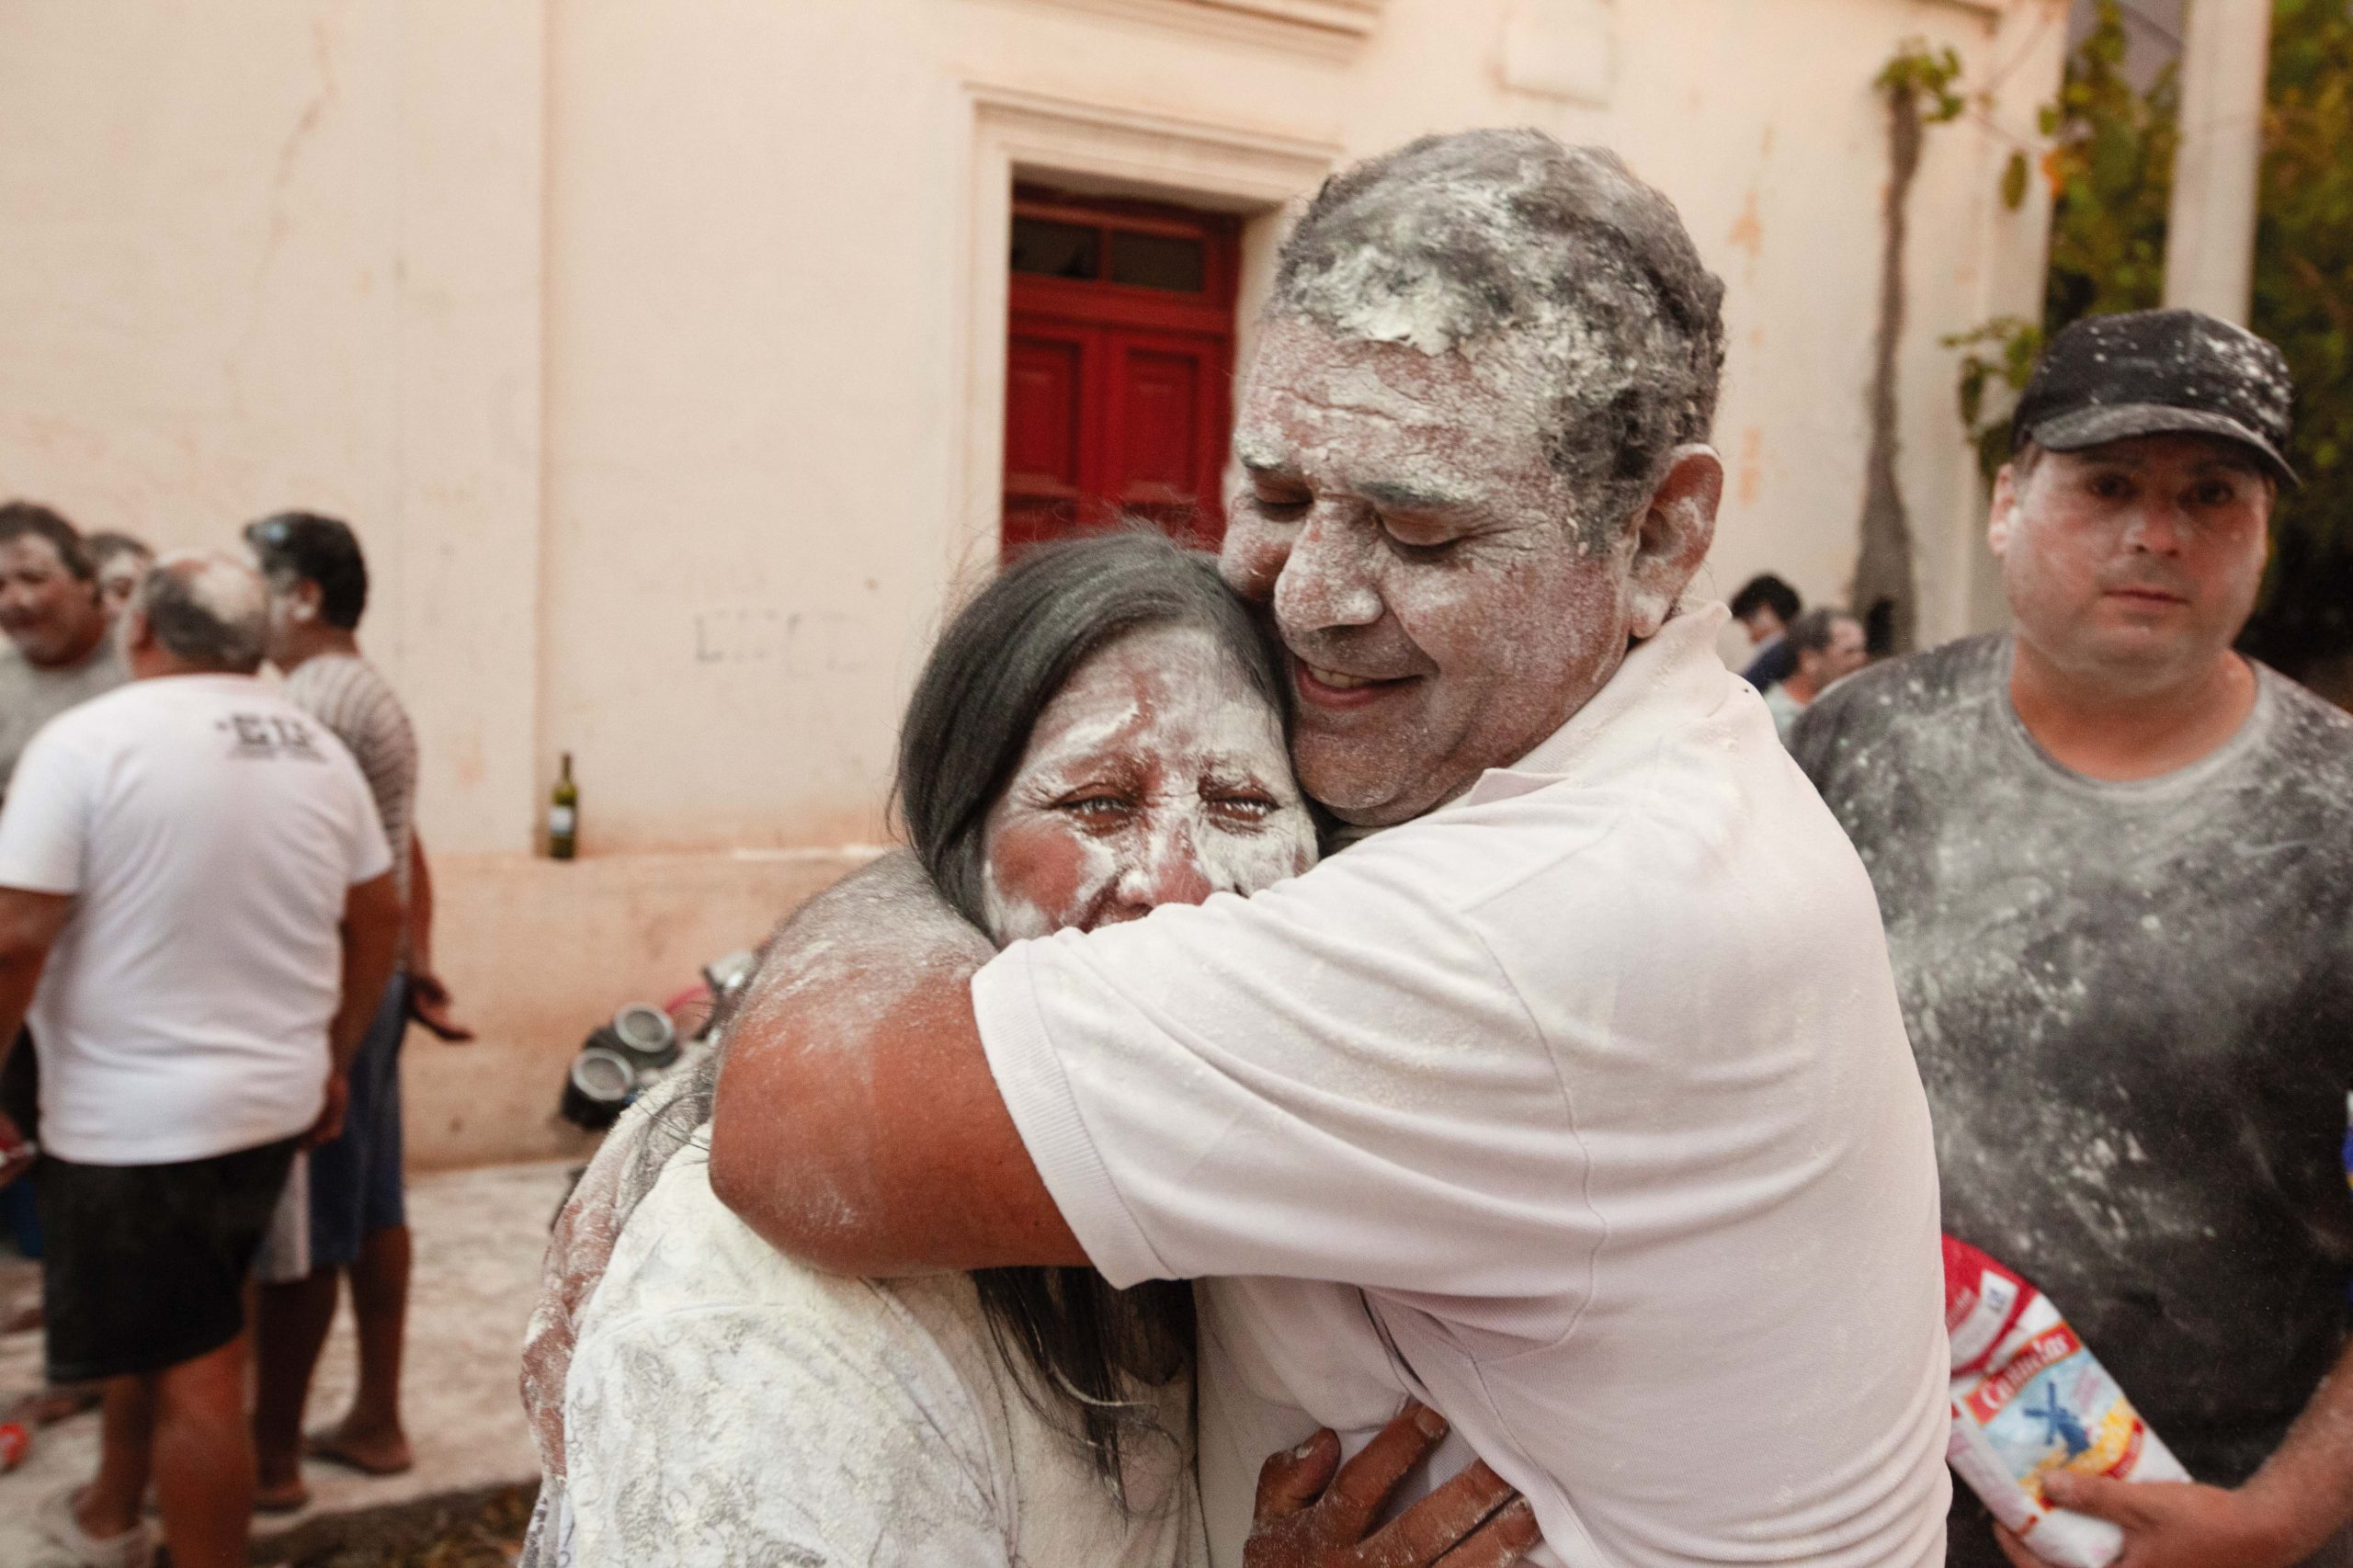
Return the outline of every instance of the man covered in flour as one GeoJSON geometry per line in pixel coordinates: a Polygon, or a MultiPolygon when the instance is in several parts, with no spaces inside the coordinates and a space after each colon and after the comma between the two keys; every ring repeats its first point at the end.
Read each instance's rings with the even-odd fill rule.
{"type": "Polygon", "coordinates": [[[1089,1262],[1114,1281],[1200,1278],[1202,1485],[1216,1561],[1239,1562],[1258,1457],[1328,1425],[1359,1443],[1414,1395],[1453,1423],[1441,1476],[1475,1451],[1533,1504],[1553,1560],[1572,1564],[1942,1562],[1947,1378],[1930,1131],[1864,869],[1779,746],[1765,706],[1712,653],[1725,611],[1681,598],[1711,539],[1722,469],[1708,441],[1723,349],[1720,293],[1671,204],[1608,154],[1522,131],[1421,140],[1330,180],[1286,244],[1234,442],[1245,471],[1222,561],[1229,584],[1269,610],[1290,656],[1300,779],[1359,840],[1290,882],[995,950],[898,857],[845,881],[782,929],[733,1038],[713,1127],[713,1187],[777,1246],[848,1274],[1089,1262]]]}

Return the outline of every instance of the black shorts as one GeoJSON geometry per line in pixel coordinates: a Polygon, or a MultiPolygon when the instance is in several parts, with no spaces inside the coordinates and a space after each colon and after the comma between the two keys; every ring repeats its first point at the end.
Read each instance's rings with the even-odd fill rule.
{"type": "Polygon", "coordinates": [[[38,1206],[44,1238],[43,1289],[48,1373],[53,1382],[73,1382],[156,1371],[207,1355],[234,1338],[244,1327],[244,1288],[284,1186],[299,1139],[290,1139],[196,1161],[144,1165],[84,1165],[44,1154],[40,1165],[38,1206]]]}

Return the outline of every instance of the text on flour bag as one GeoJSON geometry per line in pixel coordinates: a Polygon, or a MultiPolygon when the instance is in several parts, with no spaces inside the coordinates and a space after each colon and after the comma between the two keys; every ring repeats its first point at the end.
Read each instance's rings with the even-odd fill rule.
{"type": "Polygon", "coordinates": [[[1947,1236],[1943,1240],[1947,1322],[1952,1357],[1950,1465],[1994,1515],[2046,1562],[2066,1568],[2105,1568],[2121,1552],[2122,1532],[2111,1523],[2045,1504],[2041,1478],[2058,1468],[2131,1482],[2185,1482],[2191,1479],[2047,1298],[2027,1282],[1975,1248],[1947,1236]]]}

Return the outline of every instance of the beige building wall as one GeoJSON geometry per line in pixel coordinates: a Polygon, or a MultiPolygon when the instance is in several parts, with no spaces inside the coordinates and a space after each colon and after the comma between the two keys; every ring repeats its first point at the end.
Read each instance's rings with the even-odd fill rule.
{"type": "Polygon", "coordinates": [[[1732,356],[1719,433],[1733,479],[1707,585],[1721,593],[1769,565],[1817,597],[1842,594],[1856,551],[1888,135],[1872,78],[1907,39],[1959,51],[1972,112],[1934,131],[1914,199],[1900,438],[1928,635],[1951,635],[1987,614],[1980,517],[1941,336],[2039,300],[2046,203],[2005,210],[1995,180],[2057,80],[2063,0],[296,0],[0,1],[0,488],[166,545],[229,542],[241,521],[290,505],[345,514],[368,540],[377,587],[362,639],[409,699],[426,750],[421,822],[443,883],[442,968],[487,1034],[470,1052],[411,1043],[412,1152],[436,1164],[561,1149],[550,1115],[563,1060],[601,1012],[680,985],[878,839],[896,710],[948,597],[991,560],[1001,435],[1007,199],[1016,176],[1245,212],[1245,300],[1263,284],[1285,204],[1337,165],[1427,131],[1518,123],[1610,144],[1676,199],[1729,290],[1732,356]],[[568,750],[583,789],[582,863],[529,859],[549,779],[568,750]]]}

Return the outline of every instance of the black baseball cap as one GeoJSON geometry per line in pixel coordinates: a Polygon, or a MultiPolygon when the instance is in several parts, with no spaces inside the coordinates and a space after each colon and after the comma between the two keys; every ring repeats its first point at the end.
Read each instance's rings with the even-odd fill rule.
{"type": "Polygon", "coordinates": [[[2283,485],[2301,483],[2283,455],[2291,433],[2292,381],[2285,358],[2274,344],[2244,328],[2191,309],[2165,309],[2087,317],[2063,329],[2047,345],[2012,417],[2012,451],[2030,441],[2048,450],[2075,451],[2129,437],[2167,433],[2203,434],[2250,447],[2283,485]]]}

